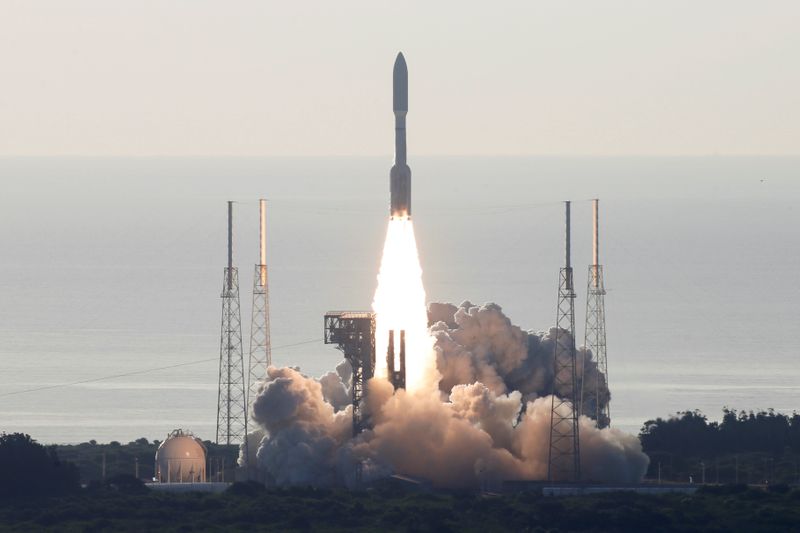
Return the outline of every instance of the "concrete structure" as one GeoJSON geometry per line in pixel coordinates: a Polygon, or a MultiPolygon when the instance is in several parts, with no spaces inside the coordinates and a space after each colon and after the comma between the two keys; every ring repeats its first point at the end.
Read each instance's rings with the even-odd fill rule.
{"type": "Polygon", "coordinates": [[[149,483],[145,485],[151,489],[159,492],[182,493],[194,493],[198,492],[209,493],[222,493],[230,487],[231,483],[223,482],[191,483],[176,483],[149,483]]]}
{"type": "Polygon", "coordinates": [[[408,109],[408,74],[406,62],[402,53],[398,53],[394,66],[393,75],[393,109],[395,117],[395,161],[390,173],[390,185],[391,199],[390,214],[392,218],[411,216],[411,171],[407,164],[406,123],[406,116],[408,109]]]}
{"type": "Polygon", "coordinates": [[[206,483],[206,465],[207,451],[201,440],[195,437],[192,433],[180,429],[176,429],[170,433],[166,439],[160,444],[155,456],[155,480],[160,483],[206,483]]]}
{"type": "Polygon", "coordinates": [[[503,493],[531,492],[541,491],[543,496],[560,497],[575,496],[617,492],[631,492],[656,495],[674,493],[692,494],[698,490],[699,485],[693,484],[663,484],[643,483],[627,484],[623,483],[617,484],[612,483],[606,484],[589,484],[567,483],[556,484],[539,481],[515,480],[505,480],[502,486],[503,493]]]}

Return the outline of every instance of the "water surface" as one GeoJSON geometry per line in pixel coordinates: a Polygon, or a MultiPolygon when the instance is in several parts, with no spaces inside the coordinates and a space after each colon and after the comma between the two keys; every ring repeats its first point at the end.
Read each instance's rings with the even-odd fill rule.
{"type": "MultiPolygon", "coordinates": [[[[253,265],[257,259],[257,197],[269,198],[269,253],[274,361],[319,376],[339,362],[340,352],[321,343],[323,314],[330,309],[369,309],[374,288],[388,211],[388,160],[379,158],[275,159],[69,159],[0,159],[0,295],[0,431],[25,431],[43,442],[127,441],[140,437],[163,438],[169,430],[182,426],[207,439],[214,439],[217,395],[220,293],[226,253],[225,200],[236,200],[235,258],[240,269],[243,319],[248,324],[253,265]],[[133,372],[122,377],[11,395],[15,392],[133,372]]],[[[613,424],[635,433],[647,419],[695,407],[718,419],[723,407],[798,409],[800,298],[794,276],[800,265],[799,212],[800,158],[412,158],[414,218],[429,300],[496,302],[524,329],[545,330],[554,322],[558,274],[563,255],[563,199],[573,200],[578,336],[583,337],[586,268],[590,260],[591,198],[601,197],[601,256],[607,284],[608,349],[613,424]]]]}

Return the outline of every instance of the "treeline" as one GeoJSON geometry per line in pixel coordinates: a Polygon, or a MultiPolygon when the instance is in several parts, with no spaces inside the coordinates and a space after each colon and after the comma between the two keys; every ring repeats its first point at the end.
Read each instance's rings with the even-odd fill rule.
{"type": "Polygon", "coordinates": [[[55,450],[38,444],[28,435],[18,433],[8,434],[2,433],[0,437],[0,498],[39,496],[63,494],[79,490],[79,469],[72,463],[62,461],[55,450]]]}
{"type": "MultiPolygon", "coordinates": [[[[99,444],[93,441],[75,445],[55,445],[45,446],[37,442],[28,435],[20,433],[1,433],[0,438],[0,498],[56,495],[78,491],[82,486],[148,481],[154,477],[154,457],[160,441],[149,442],[145,437],[124,445],[113,441],[107,444],[99,444]]],[[[204,442],[208,452],[209,474],[225,471],[220,477],[231,481],[239,451],[236,445],[219,445],[209,442],[204,442]]]]}
{"type": "Polygon", "coordinates": [[[698,410],[681,412],[666,419],[660,418],[645,422],[639,436],[643,449],[651,459],[647,478],[668,481],[711,483],[797,484],[800,480],[800,414],[785,415],[769,410],[756,412],[725,409],[720,422],[710,420],[698,410]]]}
{"type": "Polygon", "coordinates": [[[790,416],[771,411],[749,412],[726,409],[721,422],[708,421],[707,417],[697,410],[681,412],[675,416],[667,419],[659,419],[646,421],[639,437],[645,452],[667,450],[681,455],[711,457],[734,453],[761,452],[779,455],[789,452],[800,455],[800,416],[796,413],[790,416]]]}
{"type": "Polygon", "coordinates": [[[443,492],[427,494],[410,494],[379,490],[364,492],[302,488],[271,490],[252,484],[235,484],[224,494],[165,494],[145,489],[101,487],[87,489],[83,494],[73,494],[38,500],[0,501],[0,531],[45,531],[182,532],[189,531],[382,532],[409,531],[437,533],[459,532],[504,533],[509,531],[548,532],[729,532],[796,532],[800,517],[800,490],[778,485],[762,490],[738,486],[704,488],[693,495],[671,494],[656,496],[624,492],[561,498],[545,497],[535,492],[486,496],[473,492],[443,492]]]}
{"type": "MultiPolygon", "coordinates": [[[[92,441],[71,445],[56,445],[52,447],[61,459],[76,464],[80,472],[82,484],[94,482],[122,475],[134,476],[147,481],[154,477],[155,454],[160,442],[159,440],[148,441],[145,437],[125,444],[115,441],[106,444],[102,444],[92,441]]],[[[204,441],[208,454],[208,472],[210,476],[220,469],[232,470],[238,458],[239,450],[237,445],[218,445],[208,441],[204,441]]],[[[232,474],[226,475],[226,479],[232,479],[232,474]]]]}

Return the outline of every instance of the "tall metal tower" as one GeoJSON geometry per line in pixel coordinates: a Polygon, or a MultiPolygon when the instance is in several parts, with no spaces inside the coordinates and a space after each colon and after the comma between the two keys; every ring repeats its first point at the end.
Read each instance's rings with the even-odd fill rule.
{"type": "Polygon", "coordinates": [[[375,348],[375,313],[369,312],[329,311],[324,318],[324,343],[329,344],[336,344],[350,363],[353,370],[351,388],[353,412],[353,436],[357,435],[369,426],[369,420],[363,408],[362,401],[366,392],[367,382],[373,377],[376,357],[375,348]]]}
{"type": "Polygon", "coordinates": [[[576,363],[574,303],[575,296],[570,253],[570,201],[565,203],[566,216],[565,239],[565,266],[560,269],[554,356],[554,375],[552,396],[550,436],[548,466],[548,481],[578,481],[580,477],[580,460],[576,363]],[[560,393],[563,397],[556,396],[560,393]]]}
{"type": "Polygon", "coordinates": [[[597,363],[598,375],[596,382],[587,387],[583,382],[583,375],[581,381],[581,413],[595,419],[599,428],[610,426],[609,394],[607,366],[605,313],[604,299],[605,293],[603,278],[603,266],[599,264],[599,199],[593,199],[593,264],[589,265],[585,333],[585,339],[584,346],[592,352],[597,363]]]}
{"type": "Polygon", "coordinates": [[[246,385],[243,358],[239,293],[238,270],[233,264],[232,234],[233,230],[233,202],[228,201],[228,264],[224,271],[223,289],[221,294],[222,302],[218,403],[217,422],[217,444],[234,444],[243,443],[245,447],[244,457],[247,457],[246,443],[247,425],[246,385]]]}
{"type": "Polygon", "coordinates": [[[272,363],[271,356],[270,323],[268,277],[266,254],[266,200],[262,199],[259,202],[259,233],[260,237],[259,246],[259,254],[260,262],[255,266],[252,297],[252,307],[249,354],[248,383],[249,383],[247,401],[248,408],[256,396],[259,382],[266,374],[266,368],[272,363]]]}

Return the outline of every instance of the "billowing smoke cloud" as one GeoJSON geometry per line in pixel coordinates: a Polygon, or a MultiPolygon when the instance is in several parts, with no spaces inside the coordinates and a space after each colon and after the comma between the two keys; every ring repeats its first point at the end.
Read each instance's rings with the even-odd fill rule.
{"type": "MultiPolygon", "coordinates": [[[[475,306],[467,301],[458,306],[450,304],[430,303],[428,312],[431,331],[436,340],[437,365],[442,377],[439,388],[448,393],[457,384],[481,382],[498,395],[513,391],[519,391],[526,402],[553,391],[554,370],[553,357],[557,328],[552,328],[546,333],[527,332],[512,324],[497,304],[487,304],[481,307],[475,306]]],[[[602,405],[608,404],[609,398],[604,375],[600,374],[590,351],[578,347],[576,360],[578,377],[583,375],[584,386],[594,388],[599,380],[601,392],[600,399],[602,405]]],[[[559,380],[559,386],[555,391],[558,396],[572,398],[576,396],[571,389],[571,379],[559,380]]],[[[571,342],[571,338],[564,330],[558,341],[567,347],[571,342]]]]}
{"type": "MultiPolygon", "coordinates": [[[[318,380],[302,375],[297,369],[272,367],[252,407],[252,418],[264,431],[256,456],[259,464],[277,485],[353,486],[356,468],[365,482],[395,473],[430,479],[436,486],[453,487],[499,486],[504,479],[546,479],[549,445],[553,347],[555,329],[545,334],[528,333],[513,325],[494,303],[479,308],[466,302],[460,306],[431,304],[429,314],[438,371],[438,390],[393,393],[392,387],[385,379],[370,380],[365,408],[373,427],[355,438],[351,436],[352,408],[349,404],[349,388],[353,373],[346,362],[318,380]]],[[[649,465],[637,438],[614,429],[599,430],[591,419],[580,417],[580,436],[583,478],[594,481],[633,482],[640,480],[649,465]]],[[[587,374],[598,373],[588,354],[582,352],[580,359],[588,358],[587,374]]],[[[559,395],[571,396],[572,391],[557,391],[559,395]]],[[[589,379],[604,379],[601,374],[589,379]]]]}
{"type": "Polygon", "coordinates": [[[347,408],[351,403],[351,398],[350,391],[352,376],[352,369],[350,364],[347,360],[343,360],[336,366],[336,372],[329,372],[320,378],[320,384],[322,387],[323,398],[334,407],[337,412],[347,408]]]}
{"type": "Polygon", "coordinates": [[[337,412],[332,404],[325,399],[321,382],[302,375],[297,369],[268,367],[266,381],[252,405],[251,419],[264,429],[265,435],[257,452],[258,464],[266,470],[277,485],[291,485],[295,484],[328,486],[336,483],[335,474],[332,470],[330,458],[350,439],[352,427],[351,406],[337,412]]]}

